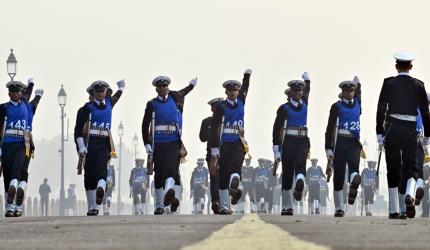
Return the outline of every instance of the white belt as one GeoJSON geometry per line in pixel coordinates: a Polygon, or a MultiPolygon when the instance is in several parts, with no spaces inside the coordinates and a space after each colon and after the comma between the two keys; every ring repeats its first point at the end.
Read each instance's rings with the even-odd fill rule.
{"type": "Polygon", "coordinates": [[[7,129],[5,132],[5,135],[14,136],[22,136],[24,135],[24,131],[22,130],[11,129],[7,129]]]}
{"type": "Polygon", "coordinates": [[[109,131],[105,130],[91,129],[90,128],[89,134],[94,136],[98,136],[105,137],[109,136],[109,131]]]}
{"type": "Polygon", "coordinates": [[[163,131],[176,132],[177,128],[176,125],[158,125],[156,126],[155,127],[155,131],[163,131]]]}
{"type": "Polygon", "coordinates": [[[417,116],[409,115],[393,114],[392,114],[389,116],[400,120],[407,121],[417,121],[417,116]]]}
{"type": "Polygon", "coordinates": [[[223,129],[223,133],[230,134],[239,134],[240,130],[239,129],[225,128],[223,129]]]}
{"type": "Polygon", "coordinates": [[[286,132],[287,135],[298,136],[307,136],[307,130],[303,129],[304,130],[299,129],[301,130],[295,129],[287,129],[286,132]]]}

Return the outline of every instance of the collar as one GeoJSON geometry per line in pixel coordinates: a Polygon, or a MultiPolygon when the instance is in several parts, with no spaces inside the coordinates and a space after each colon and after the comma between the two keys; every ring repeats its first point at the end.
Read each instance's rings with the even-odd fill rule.
{"type": "Polygon", "coordinates": [[[350,100],[353,105],[354,103],[354,99],[349,100],[347,99],[342,99],[343,102],[347,104],[349,104],[350,100]]]}
{"type": "Polygon", "coordinates": [[[300,104],[298,103],[303,104],[302,101],[302,100],[301,98],[298,102],[294,100],[293,100],[291,97],[290,102],[296,107],[300,104]]]}
{"type": "Polygon", "coordinates": [[[100,103],[106,104],[105,103],[105,99],[102,100],[104,101],[99,101],[96,99],[93,100],[98,104],[96,105],[100,105],[100,103]]]}
{"type": "Polygon", "coordinates": [[[406,72],[401,72],[397,74],[400,76],[410,76],[410,74],[406,72]]]}
{"type": "Polygon", "coordinates": [[[167,101],[169,97],[168,93],[165,97],[163,97],[159,95],[156,97],[161,101],[167,101]]]}
{"type": "Polygon", "coordinates": [[[21,101],[15,102],[11,100],[10,99],[10,103],[16,106],[17,106],[20,102],[21,101]]]}
{"type": "Polygon", "coordinates": [[[233,101],[227,98],[226,101],[233,106],[236,104],[237,104],[237,99],[233,101]]]}

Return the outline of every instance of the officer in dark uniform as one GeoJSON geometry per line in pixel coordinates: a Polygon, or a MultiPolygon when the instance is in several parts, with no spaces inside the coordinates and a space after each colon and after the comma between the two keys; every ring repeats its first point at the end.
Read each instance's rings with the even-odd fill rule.
{"type": "Polygon", "coordinates": [[[255,170],[251,165],[251,160],[252,159],[249,158],[245,159],[245,166],[243,166],[242,171],[242,177],[241,182],[243,187],[241,201],[242,205],[242,209],[244,207],[245,199],[246,195],[248,194],[250,202],[250,209],[251,213],[254,213],[256,209],[255,206],[255,192],[254,188],[255,184],[255,170]]]}
{"type": "MultiPolygon", "coordinates": [[[[209,141],[210,137],[211,131],[212,116],[209,116],[202,121],[199,136],[201,142],[206,142],[207,145],[206,150],[207,151],[206,158],[207,166],[210,166],[211,150],[209,141]]],[[[219,175],[210,175],[210,189],[211,203],[212,203],[211,207],[214,214],[219,214],[220,207],[219,204],[219,175]]],[[[212,114],[219,103],[223,101],[223,98],[216,98],[209,101],[208,103],[211,107],[212,114]]]]}
{"type": "Polygon", "coordinates": [[[26,146],[24,134],[28,132],[27,124],[28,122],[28,112],[26,103],[21,100],[22,94],[22,90],[28,86],[18,81],[10,81],[6,86],[9,90],[10,101],[0,105],[0,124],[1,128],[0,141],[1,142],[0,149],[1,165],[3,172],[5,196],[5,217],[14,217],[14,209],[13,204],[16,197],[20,176],[21,170],[24,165],[26,154],[26,150],[30,150],[26,146]]]}
{"type": "Polygon", "coordinates": [[[341,203],[343,196],[345,179],[346,169],[348,165],[348,171],[347,175],[350,184],[348,196],[348,204],[353,205],[355,201],[361,181],[361,177],[359,173],[360,156],[362,148],[360,141],[361,92],[361,85],[357,76],[353,80],[342,81],[339,86],[342,90],[341,100],[338,101],[331,106],[328,122],[325,135],[325,144],[326,154],[328,161],[333,161],[334,178],[333,176],[334,188],[335,217],[343,217],[345,213],[341,203]]]}
{"type": "Polygon", "coordinates": [[[249,86],[250,78],[252,71],[249,69],[244,72],[243,81],[229,80],[223,83],[223,86],[226,90],[227,99],[223,101],[217,106],[213,115],[213,119],[210,144],[211,144],[211,153],[212,157],[219,159],[219,190],[221,206],[220,214],[225,215],[231,214],[230,206],[229,195],[232,197],[231,204],[236,205],[242,195],[240,183],[242,165],[246,151],[246,146],[243,138],[244,132],[244,125],[245,103],[249,86]],[[220,131],[221,135],[217,132],[220,131]]]}
{"type": "Polygon", "coordinates": [[[193,171],[190,180],[190,191],[191,195],[193,198],[193,208],[194,206],[193,212],[196,214],[202,214],[204,209],[204,201],[205,197],[208,187],[208,170],[204,165],[205,160],[203,159],[198,159],[197,161],[197,165],[193,171]]]}
{"type": "Polygon", "coordinates": [[[28,116],[27,127],[29,133],[30,147],[30,153],[25,159],[24,164],[21,170],[18,187],[16,195],[15,207],[14,216],[18,217],[22,216],[22,206],[25,194],[26,187],[28,182],[28,169],[31,157],[33,156],[34,150],[34,144],[32,136],[32,128],[33,118],[40,100],[43,94],[43,90],[39,89],[35,90],[35,97],[30,101],[31,96],[33,89],[34,83],[34,79],[30,78],[27,83],[28,83],[27,87],[23,91],[22,97],[22,101],[26,103],[27,107],[27,112],[28,116]]]}
{"type": "Polygon", "coordinates": [[[423,82],[410,76],[409,72],[412,68],[413,57],[407,53],[400,52],[394,55],[398,76],[386,78],[382,87],[378,102],[376,131],[379,145],[384,145],[387,165],[387,174],[389,193],[389,218],[394,219],[399,218],[399,202],[398,189],[401,178],[406,179],[406,193],[405,200],[407,216],[412,219],[415,215],[415,189],[418,173],[416,157],[417,153],[417,137],[416,128],[418,111],[417,113],[417,106],[421,114],[423,123],[424,131],[423,145],[427,147],[429,142],[430,130],[430,118],[427,95],[423,82]]]}
{"type": "Polygon", "coordinates": [[[107,165],[111,157],[112,145],[111,147],[110,133],[112,122],[112,109],[120,98],[125,87],[125,82],[121,80],[117,82],[118,90],[113,96],[108,96],[106,92],[109,87],[108,83],[99,80],[92,83],[91,87],[94,97],[92,101],[88,102],[78,110],[74,134],[78,155],[85,156],[84,169],[84,182],[88,203],[88,216],[97,216],[99,211],[98,206],[102,204],[106,187],[107,169],[107,165]],[[90,120],[90,124],[87,135],[84,135],[84,127],[90,120]],[[84,138],[89,138],[86,142],[84,138]]]}
{"type": "Polygon", "coordinates": [[[194,88],[197,83],[197,78],[191,80],[188,86],[179,91],[171,91],[168,87],[172,80],[166,76],[158,76],[153,80],[152,84],[156,89],[158,95],[147,103],[142,124],[142,135],[147,154],[153,155],[155,176],[154,178],[155,186],[155,200],[156,206],[154,214],[159,215],[164,214],[164,207],[170,206],[170,212],[176,212],[179,205],[180,178],[179,173],[180,157],[180,153],[182,145],[182,116],[184,105],[185,96],[194,88]],[[150,127],[153,118],[154,116],[154,138],[151,138],[150,127]]]}
{"type": "Polygon", "coordinates": [[[133,203],[134,207],[135,215],[144,214],[144,211],[146,200],[147,191],[149,187],[149,175],[147,174],[147,170],[144,166],[144,159],[135,159],[135,167],[131,171],[129,181],[130,189],[133,199],[133,203]]]}
{"type": "Polygon", "coordinates": [[[311,214],[320,214],[320,185],[319,180],[323,177],[325,177],[321,167],[318,164],[318,159],[314,158],[312,159],[311,160],[312,166],[307,169],[306,182],[306,186],[307,184],[309,194],[308,199],[308,204],[309,210],[311,214]]]}
{"type": "Polygon", "coordinates": [[[103,201],[103,209],[104,215],[110,215],[110,209],[112,197],[112,193],[115,189],[115,185],[116,181],[115,176],[115,172],[114,165],[109,165],[107,172],[107,176],[106,185],[107,186],[103,201]]]}
{"type": "Polygon", "coordinates": [[[278,108],[276,117],[273,128],[273,145],[274,159],[279,162],[282,160],[282,172],[283,176],[282,183],[282,207],[281,215],[293,215],[294,211],[292,197],[292,188],[294,179],[297,179],[293,195],[297,201],[301,201],[304,188],[304,184],[306,173],[306,160],[309,152],[310,144],[307,134],[307,118],[308,102],[310,90],[310,74],[306,72],[302,74],[303,80],[293,80],[289,82],[290,92],[286,90],[285,93],[290,95],[287,102],[278,108]],[[285,129],[285,137],[282,139],[282,130],[285,129]]]}
{"type": "Polygon", "coordinates": [[[376,171],[375,167],[377,163],[378,162],[372,161],[368,161],[368,168],[363,169],[361,176],[362,181],[361,185],[363,194],[366,216],[372,216],[372,209],[374,202],[374,193],[376,182],[376,171]]]}
{"type": "Polygon", "coordinates": [[[268,204],[265,203],[269,202],[267,200],[267,194],[269,186],[269,175],[271,175],[270,171],[267,167],[266,163],[266,159],[261,158],[257,160],[259,165],[255,170],[255,178],[254,183],[255,191],[255,195],[258,206],[257,212],[260,213],[267,213],[268,204]]]}

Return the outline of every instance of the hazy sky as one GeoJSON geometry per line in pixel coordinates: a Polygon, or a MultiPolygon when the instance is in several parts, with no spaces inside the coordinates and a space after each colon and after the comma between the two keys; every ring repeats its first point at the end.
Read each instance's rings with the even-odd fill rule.
{"type": "MultiPolygon", "coordinates": [[[[26,81],[29,76],[36,78],[36,88],[44,88],[45,92],[34,120],[34,138],[55,138],[60,132],[60,112],[57,99],[60,84],[64,84],[68,97],[66,111],[70,121],[70,133],[74,127],[77,109],[87,101],[86,87],[95,80],[105,80],[116,88],[115,81],[124,78],[126,82],[125,92],[113,111],[113,128],[117,127],[121,119],[125,124],[124,142],[131,146],[132,138],[136,132],[140,139],[140,150],[143,156],[143,146],[140,129],[146,102],[157,94],[151,84],[153,78],[163,73],[172,79],[171,89],[183,88],[194,77],[199,77],[198,86],[187,96],[184,114],[184,141],[194,165],[195,158],[204,156],[206,146],[198,141],[198,134],[201,120],[210,114],[207,100],[225,95],[221,83],[228,79],[241,79],[245,68],[254,69],[246,109],[246,137],[250,144],[251,154],[256,158],[261,156],[272,158],[271,143],[272,127],[277,107],[287,100],[283,93],[289,80],[298,79],[303,71],[310,71],[312,82],[308,122],[313,157],[324,158],[324,136],[330,105],[337,100],[339,82],[358,75],[362,82],[363,96],[362,137],[375,144],[375,118],[377,98],[384,77],[395,75],[393,53],[399,50],[408,50],[417,56],[412,75],[426,82],[430,80],[430,38],[428,30],[430,2],[426,1],[371,0],[299,1],[216,0],[151,1],[135,0],[131,1],[83,0],[68,1],[52,0],[29,1],[15,0],[0,0],[1,40],[0,56],[4,63],[0,71],[0,81],[5,85],[8,80],[6,62],[10,48],[14,48],[18,62],[18,80],[26,81]]],[[[7,101],[7,91],[4,87],[0,99],[7,101]]],[[[66,162],[66,167],[74,170],[76,162],[66,162]]],[[[59,163],[58,154],[51,155],[59,163]]]]}

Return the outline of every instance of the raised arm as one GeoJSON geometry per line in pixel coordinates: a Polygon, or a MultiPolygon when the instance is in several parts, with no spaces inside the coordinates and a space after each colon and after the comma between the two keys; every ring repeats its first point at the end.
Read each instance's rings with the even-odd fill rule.
{"type": "Polygon", "coordinates": [[[244,102],[245,102],[248,92],[250,81],[250,77],[252,73],[252,70],[248,69],[244,72],[241,89],[240,88],[238,97],[239,98],[244,102]]]}

